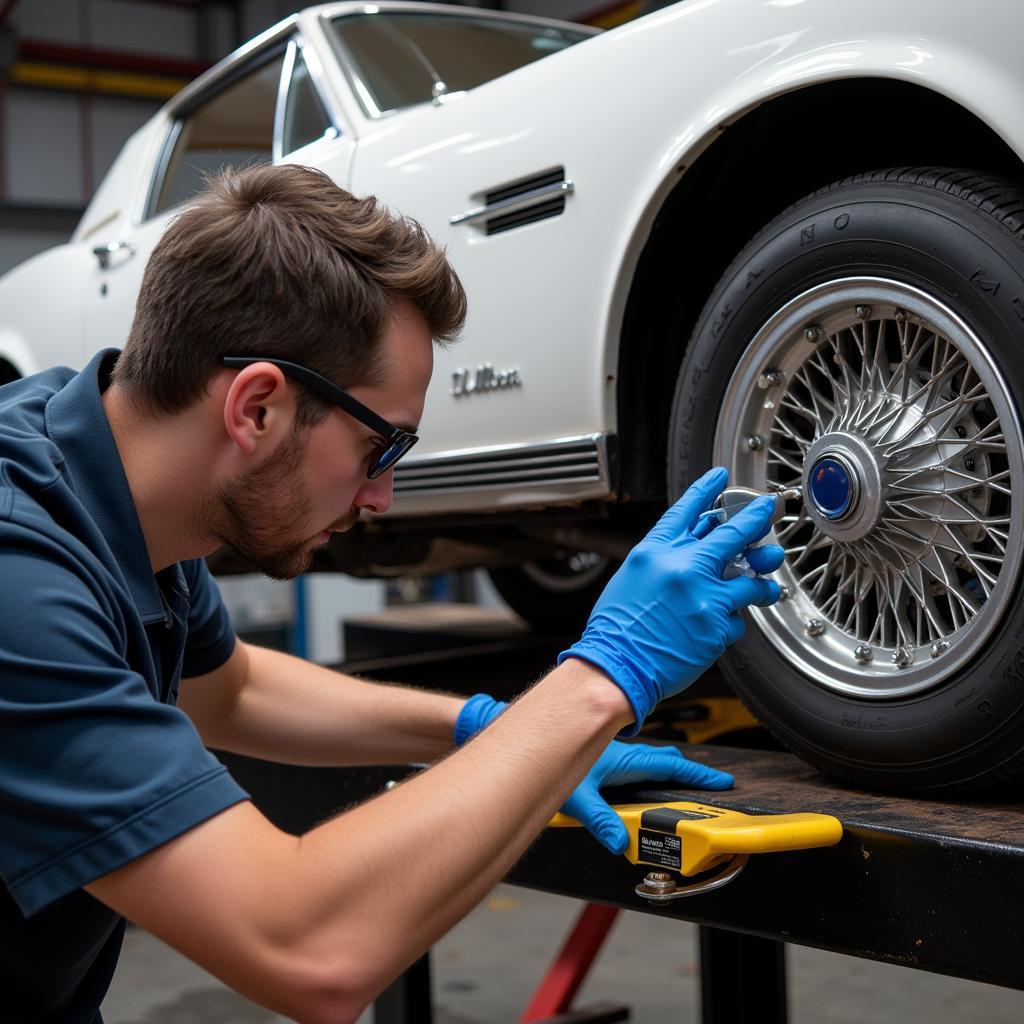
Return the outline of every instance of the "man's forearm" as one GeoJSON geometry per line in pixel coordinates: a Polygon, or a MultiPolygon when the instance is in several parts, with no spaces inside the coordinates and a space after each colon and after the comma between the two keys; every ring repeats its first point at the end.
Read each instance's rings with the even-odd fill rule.
{"type": "Polygon", "coordinates": [[[197,680],[185,705],[209,746],[285,763],[320,766],[431,762],[452,748],[454,723],[464,699],[446,694],[359,680],[280,652],[246,645],[247,672],[228,698],[203,692],[206,680],[197,680]]]}
{"type": "Polygon", "coordinates": [[[239,804],[87,886],[90,893],[165,940],[251,998],[300,1021],[352,1021],[380,990],[483,897],[519,857],[618,730],[632,719],[623,693],[596,668],[572,658],[541,681],[479,735],[439,763],[392,790],[296,838],[276,830],[250,803],[239,804]],[[244,869],[239,868],[239,850],[245,851],[244,869]]]}
{"type": "Polygon", "coordinates": [[[452,756],[386,794],[302,836],[295,868],[308,884],[302,891],[309,905],[294,909],[292,920],[300,922],[306,939],[324,950],[343,949],[358,934],[360,953],[375,976],[367,982],[375,991],[459,921],[507,873],[612,738],[632,717],[623,694],[596,669],[573,659],[549,675],[510,707],[509,711],[452,756]]]}

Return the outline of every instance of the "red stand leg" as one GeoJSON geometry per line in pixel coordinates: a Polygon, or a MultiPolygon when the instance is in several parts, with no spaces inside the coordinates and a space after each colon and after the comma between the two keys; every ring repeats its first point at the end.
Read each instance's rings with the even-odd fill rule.
{"type": "Polygon", "coordinates": [[[618,913],[618,908],[597,904],[586,904],[558,956],[538,986],[527,1008],[520,1018],[520,1024],[528,1024],[546,1019],[567,1011],[575,995],[582,984],[618,913]]]}

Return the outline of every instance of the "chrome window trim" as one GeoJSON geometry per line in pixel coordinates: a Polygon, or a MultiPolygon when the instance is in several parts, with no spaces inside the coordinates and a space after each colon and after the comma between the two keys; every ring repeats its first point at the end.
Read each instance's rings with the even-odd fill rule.
{"type": "MultiPolygon", "coordinates": [[[[155,210],[158,194],[186,118],[247,74],[258,71],[262,62],[275,59],[277,49],[286,40],[281,74],[278,84],[272,133],[272,162],[277,163],[290,154],[283,153],[283,124],[285,108],[296,56],[301,56],[330,127],[323,137],[332,139],[344,135],[336,105],[325,86],[325,76],[323,66],[315,49],[297,29],[298,15],[293,15],[281,23],[288,31],[275,27],[248,45],[240,48],[198,78],[170,101],[166,109],[171,119],[151,176],[141,216],[135,223],[143,223],[164,212],[155,210]]],[[[306,145],[312,145],[322,140],[317,138],[306,145]]]]}
{"type": "Polygon", "coordinates": [[[314,47],[297,32],[288,43],[279,83],[273,132],[272,160],[276,165],[290,155],[326,139],[334,139],[343,135],[337,116],[325,93],[322,66],[318,64],[319,76],[311,65],[319,59],[314,47]],[[319,101],[328,125],[323,135],[286,152],[284,148],[284,124],[287,113],[287,105],[297,60],[301,60],[305,66],[311,86],[319,101]]]}
{"type": "Polygon", "coordinates": [[[262,52],[284,44],[297,30],[299,14],[292,14],[230,53],[200,75],[169,100],[165,109],[172,118],[179,118],[201,99],[206,97],[209,88],[225,88],[229,79],[240,72],[240,66],[250,60],[255,60],[262,52]]]}
{"type": "Polygon", "coordinates": [[[155,217],[159,214],[155,208],[168,166],[184,124],[183,118],[173,118],[166,132],[150,181],[149,187],[139,223],[143,223],[155,217]]]}
{"type": "Polygon", "coordinates": [[[295,59],[298,48],[294,37],[288,40],[278,85],[272,133],[272,162],[276,164],[283,158],[283,132],[285,111],[295,65],[295,59]]]}
{"type": "Polygon", "coordinates": [[[451,18],[491,19],[502,22],[572,30],[590,36],[601,35],[602,29],[554,19],[474,8],[453,8],[447,5],[432,3],[383,3],[379,4],[365,4],[355,7],[347,4],[322,10],[319,19],[324,36],[333,50],[346,81],[366,117],[371,120],[378,120],[421,107],[435,105],[429,99],[420,103],[384,110],[377,106],[368,87],[356,70],[356,63],[349,48],[333,29],[331,23],[344,17],[383,13],[408,13],[440,15],[451,18]]]}
{"type": "Polygon", "coordinates": [[[299,53],[306,67],[312,85],[320,100],[326,116],[335,133],[333,137],[340,137],[346,134],[344,118],[337,106],[328,84],[328,77],[316,47],[297,30],[293,38],[299,53]]]}
{"type": "MultiPolygon", "coordinates": [[[[183,126],[188,117],[248,74],[257,72],[263,65],[271,62],[281,53],[287,56],[287,42],[281,34],[275,34],[270,40],[247,56],[248,63],[244,60],[223,69],[201,90],[189,86],[178,95],[189,93],[188,99],[177,103],[178,96],[165,108],[172,120],[151,177],[148,194],[141,223],[170,210],[181,204],[158,211],[154,209],[167,168],[183,126]]],[[[272,149],[277,121],[277,109],[281,92],[281,80],[279,77],[272,134],[272,149]]],[[[196,82],[204,81],[211,72],[205,72],[196,82]]]]}

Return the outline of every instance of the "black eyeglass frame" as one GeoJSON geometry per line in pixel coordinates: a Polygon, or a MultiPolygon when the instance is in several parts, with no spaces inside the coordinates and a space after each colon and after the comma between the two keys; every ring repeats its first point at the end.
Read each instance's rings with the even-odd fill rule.
{"type": "Polygon", "coordinates": [[[367,470],[367,478],[374,479],[393,467],[412,447],[419,439],[418,435],[395,426],[320,374],[300,364],[281,359],[262,356],[221,356],[220,361],[226,368],[239,369],[261,362],[265,362],[280,368],[286,376],[308,388],[329,403],[338,407],[379,434],[388,442],[371,461],[367,470]]]}

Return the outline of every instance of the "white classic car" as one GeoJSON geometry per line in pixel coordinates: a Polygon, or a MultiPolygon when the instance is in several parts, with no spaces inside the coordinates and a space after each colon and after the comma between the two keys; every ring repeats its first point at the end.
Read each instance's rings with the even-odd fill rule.
{"type": "Polygon", "coordinates": [[[61,362],[76,364],[126,335],[146,255],[206,169],[260,158],[317,165],[356,193],[371,193],[420,220],[447,249],[471,297],[464,340],[439,356],[416,451],[397,471],[394,509],[331,547],[332,565],[369,575],[486,564],[513,606],[542,625],[570,624],[588,608],[609,569],[671,497],[711,463],[727,464],[736,484],[804,490],[774,534],[787,551],[780,604],[752,612],[746,638],[722,661],[726,675],[762,721],[811,762],[857,781],[910,788],[995,784],[1024,770],[1024,582],[1021,577],[1024,452],[1019,410],[1024,399],[1024,106],[1019,53],[1024,7],[1001,0],[964,5],[932,0],[689,0],[606,33],[557,22],[419,3],[335,3],[292,16],[201,76],[129,140],[68,244],[27,262],[0,282],[0,357],[9,376],[61,362]]]}

